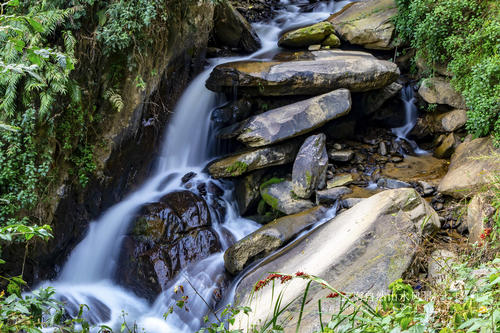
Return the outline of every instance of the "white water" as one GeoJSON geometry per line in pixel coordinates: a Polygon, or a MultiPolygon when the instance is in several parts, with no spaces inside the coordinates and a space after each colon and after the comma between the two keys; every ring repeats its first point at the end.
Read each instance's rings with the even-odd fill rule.
{"type": "Polygon", "coordinates": [[[414,151],[416,155],[421,155],[428,154],[428,152],[424,150],[419,148],[416,142],[412,140],[407,137],[408,135],[415,126],[417,121],[417,107],[415,104],[416,101],[413,88],[409,84],[401,90],[401,100],[403,101],[405,109],[405,124],[400,127],[392,129],[392,133],[396,135],[398,140],[404,140],[410,144],[414,151]]]}
{"type": "MultiPolygon", "coordinates": [[[[210,177],[201,172],[211,157],[209,148],[215,144],[210,132],[210,113],[217,105],[218,96],[205,88],[205,82],[214,66],[223,62],[252,59],[269,59],[278,52],[277,43],[280,32],[296,26],[319,22],[350,1],[320,3],[312,13],[301,13],[298,5],[308,1],[280,1],[284,6],[272,22],[253,24],[262,41],[262,49],[248,57],[238,58],[215,59],[208,68],[192,82],[179,101],[167,130],[164,143],[155,173],[141,188],[108,210],[96,221],[91,223],[87,234],[70,255],[57,281],[45,282],[42,286],[52,285],[68,306],[68,310],[82,304],[90,305],[91,310],[87,317],[96,322],[118,329],[124,319],[131,325],[135,323],[149,333],[182,332],[193,332],[202,325],[201,318],[208,312],[208,308],[189,286],[188,280],[205,299],[209,300],[216,287],[214,282],[224,271],[222,251],[188,267],[180,273],[169,289],[162,292],[152,305],[116,284],[111,279],[116,269],[122,239],[135,215],[144,204],[154,202],[166,194],[181,188],[181,179],[187,172],[195,171],[199,180],[206,181],[210,177]],[[165,320],[163,316],[179,297],[174,292],[174,287],[181,284],[185,287],[185,295],[189,296],[189,313],[178,309],[165,320]]],[[[225,191],[226,216],[223,225],[237,240],[257,229],[258,225],[252,221],[240,217],[232,199],[232,189],[226,184],[218,182],[225,191]]],[[[228,244],[220,226],[213,226],[218,231],[225,251],[228,244]]]]}

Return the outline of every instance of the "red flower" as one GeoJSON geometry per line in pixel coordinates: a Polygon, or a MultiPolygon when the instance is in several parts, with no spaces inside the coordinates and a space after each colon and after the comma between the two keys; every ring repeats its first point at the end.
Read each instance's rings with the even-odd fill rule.
{"type": "Polygon", "coordinates": [[[339,293],[335,292],[336,293],[330,293],[330,294],[325,297],[327,298],[335,298],[339,296],[339,293]]]}
{"type": "Polygon", "coordinates": [[[254,291],[257,291],[261,289],[265,286],[270,282],[276,279],[280,279],[282,284],[292,279],[292,276],[279,274],[269,274],[266,279],[258,281],[256,284],[254,288],[254,291]]]}
{"type": "Polygon", "coordinates": [[[299,272],[301,271],[297,272],[296,271],[295,276],[299,277],[302,276],[306,277],[309,275],[303,272],[299,272]]]}

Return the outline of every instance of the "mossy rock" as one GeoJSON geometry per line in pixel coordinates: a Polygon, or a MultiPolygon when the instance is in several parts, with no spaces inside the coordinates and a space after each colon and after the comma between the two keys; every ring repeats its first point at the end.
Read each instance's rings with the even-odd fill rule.
{"type": "Polygon", "coordinates": [[[336,47],[340,46],[341,43],[339,38],[334,34],[333,33],[329,35],[322,43],[323,46],[336,47]]]}
{"type": "Polygon", "coordinates": [[[314,44],[320,44],[325,38],[333,33],[334,29],[332,25],[328,22],[320,22],[320,23],[290,31],[286,33],[282,36],[278,42],[279,47],[296,48],[300,48],[307,47],[314,44]]]}

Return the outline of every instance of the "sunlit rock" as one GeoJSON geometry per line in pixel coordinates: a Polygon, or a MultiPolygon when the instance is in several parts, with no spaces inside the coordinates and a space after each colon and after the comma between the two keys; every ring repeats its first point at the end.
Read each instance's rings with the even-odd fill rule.
{"type": "Polygon", "coordinates": [[[333,26],[328,22],[321,22],[305,27],[286,32],[278,41],[278,46],[282,47],[295,48],[307,47],[314,44],[321,44],[328,36],[334,32],[333,26]]]}
{"type": "Polygon", "coordinates": [[[260,189],[261,195],[265,202],[274,209],[288,215],[301,212],[314,206],[311,201],[299,198],[293,192],[292,183],[291,181],[279,180],[281,181],[272,182],[262,185],[260,189]]]}

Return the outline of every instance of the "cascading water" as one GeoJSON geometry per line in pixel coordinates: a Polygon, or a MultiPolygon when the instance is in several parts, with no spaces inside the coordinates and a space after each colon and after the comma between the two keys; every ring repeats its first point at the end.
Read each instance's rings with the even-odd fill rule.
{"type": "MultiPolygon", "coordinates": [[[[135,322],[148,333],[161,332],[193,332],[202,325],[201,319],[209,310],[203,299],[209,299],[215,288],[215,280],[224,270],[222,251],[188,267],[177,275],[176,280],[171,282],[170,287],[162,292],[152,306],[145,300],[117,285],[112,280],[120,253],[121,241],[135,215],[144,204],[156,201],[169,192],[181,189],[181,179],[186,173],[194,171],[198,179],[206,182],[210,177],[202,172],[210,157],[210,149],[215,143],[210,132],[210,113],[217,105],[218,96],[205,88],[205,82],[214,66],[223,62],[253,59],[268,59],[278,52],[277,42],[280,32],[301,25],[315,23],[326,18],[350,1],[332,1],[320,3],[310,12],[304,13],[299,9],[309,1],[282,1],[275,19],[267,23],[255,23],[254,27],[262,41],[262,49],[246,58],[229,58],[213,60],[210,66],[192,82],[179,101],[165,137],[165,141],[154,175],[138,190],[108,210],[96,221],[90,224],[87,235],[72,252],[57,281],[45,282],[41,286],[54,286],[61,300],[65,302],[70,313],[76,313],[79,304],[88,304],[91,310],[87,317],[90,321],[116,328],[125,320],[135,322]],[[190,312],[176,311],[165,320],[163,316],[176,301],[174,287],[181,284],[185,287],[185,295],[189,296],[190,312]],[[204,298],[197,297],[196,292],[204,298]]],[[[232,188],[225,183],[219,182],[220,186],[225,189],[226,216],[223,225],[237,241],[258,227],[255,223],[240,216],[232,198],[232,188]]],[[[225,251],[228,245],[220,226],[215,225],[225,251]]]]}
{"type": "Polygon", "coordinates": [[[405,109],[405,124],[400,127],[392,129],[392,133],[396,135],[398,140],[404,140],[409,143],[413,150],[415,154],[420,155],[427,154],[428,152],[419,148],[416,142],[412,140],[407,137],[408,135],[415,126],[417,121],[417,106],[415,105],[416,99],[415,99],[413,87],[407,84],[401,91],[401,100],[403,101],[405,109]]]}

